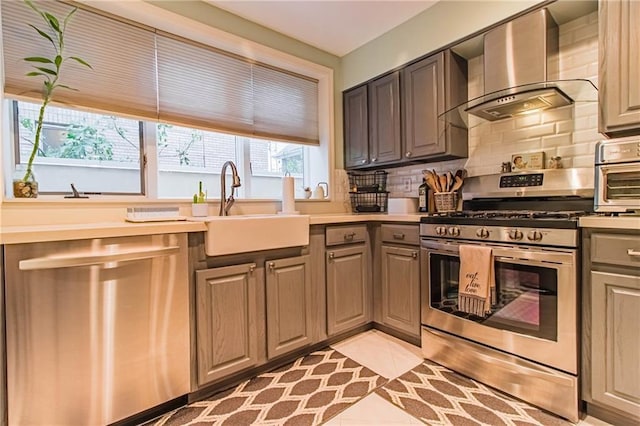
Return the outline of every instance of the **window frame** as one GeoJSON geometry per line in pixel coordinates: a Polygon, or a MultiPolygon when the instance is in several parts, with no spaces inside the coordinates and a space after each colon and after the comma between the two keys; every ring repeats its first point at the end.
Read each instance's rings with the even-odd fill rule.
{"type": "MultiPolygon", "coordinates": [[[[334,98],[333,69],[235,35],[148,3],[138,2],[94,2],[90,0],[78,0],[90,7],[140,24],[149,26],[220,49],[241,55],[249,59],[277,67],[314,78],[318,80],[318,128],[320,144],[317,148],[321,150],[322,172],[310,174],[307,167],[311,162],[309,150],[305,144],[299,144],[305,152],[305,164],[304,181],[311,183],[319,178],[331,184],[334,166],[334,98]]],[[[157,141],[155,129],[156,121],[139,120],[141,130],[143,137],[141,151],[141,194],[126,194],[104,193],[106,197],[95,197],[104,200],[115,199],[109,195],[118,195],[117,201],[140,199],[160,202],[174,200],[178,198],[158,198],[158,179],[159,165],[157,159],[157,141]]],[[[19,137],[12,119],[7,118],[10,100],[3,99],[3,107],[5,111],[1,119],[8,124],[9,135],[3,131],[3,151],[6,156],[4,162],[5,166],[20,160],[17,156],[18,149],[6,140],[19,137]]],[[[3,174],[7,181],[2,199],[10,199],[6,188],[10,186],[13,166],[3,174]]],[[[275,198],[264,199],[242,198],[237,201],[274,201],[275,198]]],[[[248,176],[252,175],[248,163],[244,173],[248,176]]]]}

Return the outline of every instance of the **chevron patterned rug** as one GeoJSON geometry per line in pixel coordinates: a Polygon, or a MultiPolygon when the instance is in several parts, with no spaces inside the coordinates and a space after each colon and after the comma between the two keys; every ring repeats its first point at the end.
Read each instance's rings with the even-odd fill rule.
{"type": "Polygon", "coordinates": [[[571,425],[571,423],[532,406],[491,389],[484,385],[427,360],[412,370],[393,380],[376,390],[379,395],[429,425],[448,425],[463,426],[480,425],[503,426],[542,426],[571,425]]]}
{"type": "Polygon", "coordinates": [[[353,404],[386,382],[387,380],[331,348],[310,354],[276,371],[263,374],[242,383],[234,388],[217,394],[206,400],[195,402],[165,415],[146,424],[155,426],[220,425],[316,425],[326,421],[353,404]]]}

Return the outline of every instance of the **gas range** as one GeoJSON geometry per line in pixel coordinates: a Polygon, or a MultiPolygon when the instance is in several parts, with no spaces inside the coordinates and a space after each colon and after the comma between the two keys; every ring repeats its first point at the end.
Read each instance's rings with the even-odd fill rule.
{"type": "Polygon", "coordinates": [[[577,247],[579,238],[578,225],[578,218],[589,214],[593,211],[593,184],[588,185],[589,179],[593,174],[592,170],[570,169],[562,170],[547,170],[504,175],[493,175],[469,178],[465,186],[463,211],[427,214],[421,218],[420,233],[422,237],[448,238],[450,239],[564,247],[577,247]]]}

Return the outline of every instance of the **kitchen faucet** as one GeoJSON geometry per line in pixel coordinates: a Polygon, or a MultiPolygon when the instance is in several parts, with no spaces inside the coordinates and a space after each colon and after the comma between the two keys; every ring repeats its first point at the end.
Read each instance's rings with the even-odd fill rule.
{"type": "Polygon", "coordinates": [[[231,208],[235,201],[234,196],[235,188],[240,187],[241,185],[240,178],[235,164],[231,161],[228,161],[223,164],[221,172],[221,201],[220,205],[219,216],[228,216],[230,208],[231,208]],[[231,167],[232,175],[231,195],[226,199],[226,170],[229,165],[231,167]]]}

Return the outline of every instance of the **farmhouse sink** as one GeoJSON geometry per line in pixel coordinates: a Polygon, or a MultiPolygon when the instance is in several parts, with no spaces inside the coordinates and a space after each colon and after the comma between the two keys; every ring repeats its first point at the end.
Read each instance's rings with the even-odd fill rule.
{"type": "Polygon", "coordinates": [[[205,251],[208,256],[215,256],[239,253],[308,245],[309,241],[309,215],[286,215],[258,214],[256,215],[219,216],[209,216],[201,218],[190,218],[190,220],[204,221],[207,227],[205,234],[205,251]]]}

